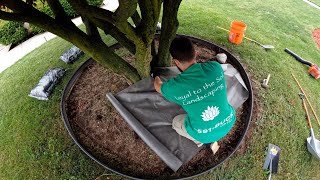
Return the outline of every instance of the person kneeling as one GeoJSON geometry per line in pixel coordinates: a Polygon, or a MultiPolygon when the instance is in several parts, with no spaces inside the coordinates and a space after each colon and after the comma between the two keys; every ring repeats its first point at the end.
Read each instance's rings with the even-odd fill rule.
{"type": "Polygon", "coordinates": [[[154,86],[157,92],[161,93],[167,100],[172,101],[180,105],[188,113],[176,116],[173,120],[172,126],[176,131],[179,134],[195,142],[198,147],[211,143],[211,148],[214,154],[216,153],[219,148],[217,141],[225,136],[230,131],[236,120],[236,116],[234,108],[228,103],[227,94],[226,83],[223,70],[220,64],[215,61],[209,61],[205,63],[196,63],[196,52],[193,44],[188,38],[182,37],[177,37],[171,42],[170,51],[174,62],[177,67],[182,73],[164,83],[159,77],[155,77],[154,86]]]}

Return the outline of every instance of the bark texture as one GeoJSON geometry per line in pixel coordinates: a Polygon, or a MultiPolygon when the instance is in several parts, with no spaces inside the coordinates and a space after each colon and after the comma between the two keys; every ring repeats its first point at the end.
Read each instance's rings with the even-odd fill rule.
{"type": "Polygon", "coordinates": [[[169,46],[175,35],[178,26],[177,13],[181,0],[174,1],[168,0],[119,0],[119,8],[114,12],[89,5],[86,0],[68,0],[73,9],[80,15],[86,27],[86,32],[84,32],[74,25],[71,20],[64,11],[62,6],[58,0],[45,0],[55,14],[53,18],[37,10],[34,6],[30,6],[32,0],[27,3],[22,0],[0,0],[0,3],[11,10],[11,12],[0,11],[0,19],[12,21],[28,22],[55,34],[60,37],[72,43],[81,49],[104,67],[109,68],[114,72],[123,75],[133,82],[138,81],[141,77],[146,77],[150,75],[150,63],[152,59],[156,59],[155,65],[165,66],[170,64],[169,57],[169,46]],[[98,28],[102,29],[107,35],[110,35],[114,38],[124,47],[137,57],[132,66],[112,51],[109,48],[102,40],[99,33],[98,28]],[[161,33],[159,54],[157,54],[152,43],[154,40],[157,22],[158,22],[162,3],[164,8],[162,24],[162,35],[161,33]],[[133,25],[129,23],[129,19],[133,20],[133,25]]]}
{"type": "Polygon", "coordinates": [[[156,65],[161,67],[170,66],[171,62],[170,54],[169,50],[171,42],[175,38],[177,30],[179,23],[177,17],[178,13],[178,9],[182,0],[173,0],[175,1],[169,0],[164,0],[163,4],[164,10],[163,9],[162,27],[161,31],[159,49],[157,58],[158,62],[157,61],[156,65]]]}

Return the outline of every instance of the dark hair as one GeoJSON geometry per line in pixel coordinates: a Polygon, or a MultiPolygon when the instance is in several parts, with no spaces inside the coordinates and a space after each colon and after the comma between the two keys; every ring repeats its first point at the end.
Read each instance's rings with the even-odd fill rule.
{"type": "Polygon", "coordinates": [[[172,42],[170,48],[170,52],[173,58],[176,59],[181,62],[187,62],[193,60],[193,59],[195,56],[195,50],[192,42],[188,38],[182,37],[176,37],[172,42]]]}

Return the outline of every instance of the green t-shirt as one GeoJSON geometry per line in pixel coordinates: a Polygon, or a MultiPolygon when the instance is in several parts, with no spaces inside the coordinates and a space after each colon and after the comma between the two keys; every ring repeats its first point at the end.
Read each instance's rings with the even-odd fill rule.
{"type": "Polygon", "coordinates": [[[226,84],[223,70],[220,64],[214,61],[210,61],[206,63],[196,63],[180,74],[175,78],[170,79],[162,84],[161,91],[165,98],[182,106],[187,113],[185,123],[185,127],[189,135],[200,142],[207,143],[215,142],[225,136],[230,130],[235,122],[236,116],[234,108],[228,103],[227,97],[226,84]]]}

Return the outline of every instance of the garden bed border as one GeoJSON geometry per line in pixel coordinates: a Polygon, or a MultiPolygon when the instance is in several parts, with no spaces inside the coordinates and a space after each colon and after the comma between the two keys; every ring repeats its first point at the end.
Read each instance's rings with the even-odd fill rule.
{"type": "MultiPolygon", "coordinates": [[[[249,93],[249,97],[246,102],[248,105],[246,117],[246,125],[244,134],[240,137],[240,141],[237,143],[236,147],[231,154],[230,154],[224,159],[215,166],[207,170],[197,174],[188,177],[180,178],[181,179],[188,179],[196,177],[210,172],[227,160],[236,152],[244,138],[249,128],[252,116],[253,108],[253,94],[251,82],[245,70],[238,59],[233,55],[223,48],[211,42],[194,37],[185,35],[176,35],[181,36],[189,38],[192,42],[206,46],[207,48],[215,50],[218,53],[225,53],[227,56],[229,61],[232,61],[232,65],[234,65],[239,72],[244,82],[247,87],[249,93]]],[[[118,171],[114,170],[107,166],[102,162],[87,151],[78,141],[73,131],[68,118],[66,110],[66,103],[69,96],[72,90],[74,85],[86,67],[90,65],[94,60],[90,58],[90,59],[83,63],[76,71],[73,75],[68,83],[63,90],[60,105],[61,115],[65,126],[69,134],[76,145],[88,156],[96,162],[105,168],[122,176],[132,179],[140,179],[129,175],[124,174],[118,171]]],[[[118,43],[109,47],[115,49],[121,47],[118,43]]],[[[159,37],[159,35],[156,36],[159,37]]]]}

